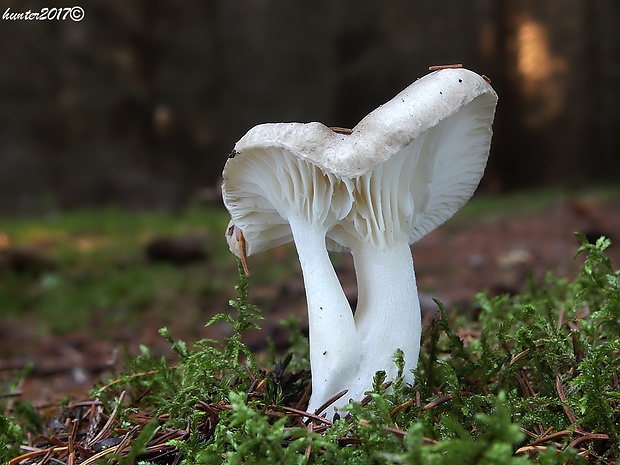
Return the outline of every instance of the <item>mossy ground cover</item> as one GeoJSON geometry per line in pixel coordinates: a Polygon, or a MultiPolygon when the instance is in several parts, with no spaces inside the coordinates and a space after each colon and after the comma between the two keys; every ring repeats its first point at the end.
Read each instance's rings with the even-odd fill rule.
{"type": "MultiPolygon", "coordinates": [[[[3,273],[0,282],[0,309],[3,319],[29,315],[41,332],[68,333],[74,328],[98,322],[96,337],[105,338],[117,326],[138,328],[153,320],[153,334],[161,325],[160,340],[174,356],[162,357],[160,351],[144,344],[137,355],[127,356],[124,372],[109,375],[98,383],[87,397],[72,398],[42,411],[20,397],[18,387],[30,368],[14,371],[11,381],[0,385],[0,460],[13,464],[176,463],[466,463],[615,463],[620,457],[620,340],[620,276],[608,257],[608,240],[589,243],[583,239],[578,252],[582,268],[573,280],[549,275],[515,295],[480,295],[465,308],[438,311],[438,318],[426,327],[415,387],[406,386],[399,378],[388,383],[379,373],[368,396],[333,418],[305,414],[310,378],[306,338],[299,329],[300,321],[292,317],[281,322],[291,336],[286,352],[253,353],[245,343],[247,336],[264,334],[268,321],[253,303],[246,277],[238,274],[221,237],[228,219],[223,209],[192,208],[174,215],[158,213],[128,214],[115,209],[3,221],[0,230],[18,245],[42,250],[56,266],[36,275],[3,273]],[[144,261],[144,245],[154,237],[205,233],[205,248],[211,259],[202,265],[181,268],[144,261]],[[178,322],[195,327],[226,328],[216,340],[189,337],[178,322]],[[93,308],[106,317],[93,320],[93,308]]],[[[253,287],[290,278],[292,264],[269,256],[252,257],[253,287]]],[[[487,202],[471,202],[460,221],[469,222],[478,209],[494,210],[487,202]]]]}
{"type": "MultiPolygon", "coordinates": [[[[30,407],[14,401],[12,410],[0,418],[0,455],[11,464],[24,463],[189,463],[193,464],[230,463],[362,463],[395,464],[405,463],[504,464],[615,463],[620,456],[620,275],[604,252],[610,241],[600,238],[594,245],[583,238],[578,253],[586,257],[580,273],[573,281],[549,276],[542,285],[534,285],[516,296],[477,297],[475,322],[442,310],[438,319],[426,329],[415,386],[406,386],[400,378],[387,382],[381,373],[376,374],[373,391],[360,403],[352,403],[334,419],[305,413],[310,375],[304,336],[294,332],[287,356],[268,354],[257,358],[242,341],[243,333],[260,330],[261,311],[249,302],[247,279],[240,273],[236,299],[230,300],[230,312],[213,316],[209,324],[228,324],[232,331],[225,340],[180,341],[167,329],[160,330],[179,358],[174,364],[143,347],[141,355],[129,360],[126,373],[95,386],[90,400],[66,403],[46,425],[30,407]]],[[[396,353],[393,362],[402,367],[402,361],[396,353]]]]}

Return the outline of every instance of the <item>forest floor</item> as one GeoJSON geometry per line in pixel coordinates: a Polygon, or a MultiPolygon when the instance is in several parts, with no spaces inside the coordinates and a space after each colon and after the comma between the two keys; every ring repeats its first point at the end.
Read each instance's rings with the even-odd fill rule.
{"type": "MultiPolygon", "coordinates": [[[[579,243],[573,232],[579,231],[594,239],[603,234],[615,241],[607,251],[616,269],[620,261],[620,200],[619,196],[568,196],[539,204],[531,194],[525,201],[511,202],[488,209],[483,206],[439,228],[412,246],[423,311],[430,315],[437,308],[430,298],[437,298],[456,311],[473,311],[476,293],[483,291],[493,294],[516,293],[525,287],[529,279],[539,282],[549,272],[556,276],[573,277],[582,261],[573,257],[579,243]]],[[[113,326],[103,338],[92,319],[87,327],[68,332],[42,331],[40,326],[33,324],[33,315],[27,314],[4,318],[0,330],[0,386],[22,369],[26,373],[12,389],[20,398],[41,406],[53,404],[66,397],[81,398],[102,377],[122,370],[124,353],[138,353],[140,344],[145,344],[164,355],[170,356],[169,346],[158,335],[158,329],[165,325],[155,317],[144,318],[137,331],[126,325],[113,326]]],[[[285,349],[287,337],[279,322],[292,313],[305,322],[304,286],[297,268],[277,280],[277,284],[251,281],[251,300],[263,307],[265,319],[260,332],[253,332],[246,343],[255,351],[266,349],[266,339],[271,338],[279,349],[285,349]]],[[[180,304],[171,321],[175,328],[174,337],[188,341],[197,336],[225,337],[218,327],[204,333],[193,324],[174,324],[186,318],[180,304]],[[193,326],[192,331],[183,331],[189,326],[193,326]]],[[[336,258],[336,265],[344,287],[351,300],[355,300],[355,279],[349,258],[342,256],[336,258]]],[[[235,297],[233,289],[229,288],[221,290],[223,295],[213,300],[217,312],[226,311],[226,300],[235,297]]],[[[289,248],[272,256],[278,261],[289,263],[282,255],[295,253],[289,248]]],[[[250,264],[254,276],[260,276],[261,268],[251,256],[250,264]]]]}

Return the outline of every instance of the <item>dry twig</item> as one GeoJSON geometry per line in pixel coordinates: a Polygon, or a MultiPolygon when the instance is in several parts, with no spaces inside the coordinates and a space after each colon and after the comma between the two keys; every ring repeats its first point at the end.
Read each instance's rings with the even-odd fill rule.
{"type": "Polygon", "coordinates": [[[458,69],[463,67],[463,63],[459,63],[457,64],[437,65],[433,65],[428,67],[429,72],[430,71],[435,71],[445,69],[458,69]]]}

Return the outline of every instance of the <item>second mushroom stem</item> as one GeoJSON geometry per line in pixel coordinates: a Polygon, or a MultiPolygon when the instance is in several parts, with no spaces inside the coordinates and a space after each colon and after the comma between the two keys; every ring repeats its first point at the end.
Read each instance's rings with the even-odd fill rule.
{"type": "Polygon", "coordinates": [[[413,376],[409,371],[416,366],[419,354],[421,333],[421,314],[411,251],[407,241],[403,240],[381,246],[365,243],[352,249],[358,284],[358,300],[355,321],[363,355],[360,372],[365,379],[365,384],[359,388],[361,396],[364,389],[370,389],[372,378],[376,371],[385,370],[390,380],[398,374],[393,358],[398,348],[403,351],[405,362],[405,370],[403,374],[407,383],[413,383],[413,376]]]}

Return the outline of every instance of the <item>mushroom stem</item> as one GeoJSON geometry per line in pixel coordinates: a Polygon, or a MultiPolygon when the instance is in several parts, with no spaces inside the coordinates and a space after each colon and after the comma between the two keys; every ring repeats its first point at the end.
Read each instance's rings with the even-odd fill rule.
{"type": "Polygon", "coordinates": [[[357,388],[358,392],[349,393],[355,398],[363,397],[364,390],[370,390],[374,374],[380,370],[385,370],[389,379],[393,379],[398,373],[393,358],[398,348],[404,352],[405,368],[403,375],[408,383],[413,383],[413,376],[409,370],[417,366],[419,354],[421,334],[421,314],[411,251],[407,241],[403,240],[380,247],[367,243],[361,243],[352,250],[358,285],[358,302],[355,319],[359,339],[363,356],[360,368],[360,377],[362,384],[357,388]]]}
{"type": "Polygon", "coordinates": [[[312,376],[312,394],[308,410],[312,412],[332,396],[341,390],[345,381],[353,378],[358,369],[360,357],[359,344],[351,308],[336,274],[328,254],[325,241],[325,229],[300,218],[288,218],[302,269],[307,301],[309,323],[310,357],[312,376]]]}

